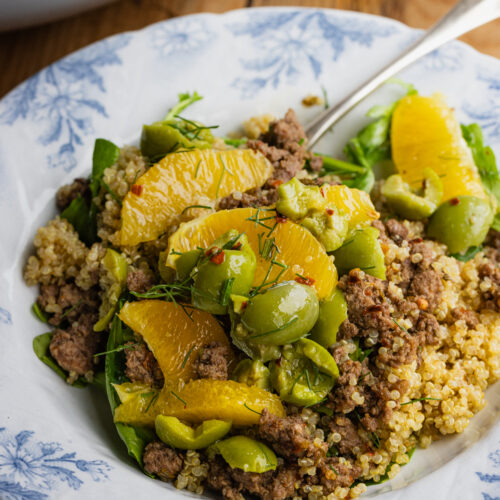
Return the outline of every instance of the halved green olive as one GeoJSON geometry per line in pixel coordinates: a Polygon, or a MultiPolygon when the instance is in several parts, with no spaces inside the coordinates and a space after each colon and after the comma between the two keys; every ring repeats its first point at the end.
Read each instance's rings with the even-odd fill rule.
{"type": "Polygon", "coordinates": [[[348,237],[340,248],[333,253],[335,260],[335,264],[340,275],[348,273],[351,269],[358,268],[373,276],[381,279],[385,279],[385,271],[384,254],[382,250],[378,239],[379,231],[373,227],[365,227],[367,228],[357,230],[352,237],[348,237]]]}
{"type": "Polygon", "coordinates": [[[202,149],[211,147],[214,139],[210,129],[204,128],[198,128],[203,126],[195,122],[190,123],[186,121],[180,120],[172,119],[143,126],[140,147],[143,154],[151,158],[155,158],[163,156],[177,149],[193,148],[202,149]]]}
{"type": "Polygon", "coordinates": [[[197,266],[194,275],[194,282],[192,292],[192,301],[194,306],[213,314],[227,314],[231,295],[245,295],[249,293],[253,282],[256,268],[256,257],[249,244],[245,234],[240,235],[236,232],[229,231],[224,240],[219,239],[205,253],[205,258],[197,266]],[[225,249],[227,243],[233,241],[238,237],[235,245],[225,249]]]}
{"type": "Polygon", "coordinates": [[[256,360],[246,359],[239,362],[232,375],[232,379],[241,383],[245,383],[250,386],[256,386],[267,390],[271,388],[270,381],[270,371],[261,360],[256,360]]]}
{"type": "Polygon", "coordinates": [[[333,251],[341,246],[348,232],[348,223],[346,217],[335,213],[328,214],[326,210],[315,210],[302,220],[301,225],[307,228],[323,245],[327,252],[333,251]]]}
{"type": "Polygon", "coordinates": [[[282,351],[282,355],[280,359],[270,364],[271,376],[271,381],[275,389],[279,394],[281,399],[290,403],[302,406],[312,405],[321,401],[331,390],[339,375],[338,367],[334,359],[327,350],[317,343],[308,339],[302,339],[290,346],[285,346],[282,351]]]}
{"type": "Polygon", "coordinates": [[[336,336],[340,325],[347,317],[347,305],[342,291],[336,288],[330,297],[320,302],[319,317],[311,332],[310,339],[327,348],[336,343],[336,336]]]}
{"type": "Polygon", "coordinates": [[[271,470],[275,470],[277,466],[277,459],[275,453],[268,447],[260,442],[245,436],[234,436],[214,444],[212,448],[220,453],[225,461],[233,468],[241,469],[246,472],[261,473],[271,470]]]}
{"type": "Polygon", "coordinates": [[[416,220],[429,217],[436,209],[441,201],[443,194],[443,189],[442,182],[438,175],[431,168],[424,168],[423,173],[424,179],[423,183],[424,187],[422,196],[412,192],[410,186],[406,183],[400,175],[391,175],[385,182],[382,188],[382,194],[386,199],[389,206],[393,209],[395,213],[407,219],[416,220]]]}
{"type": "Polygon", "coordinates": [[[281,283],[268,289],[263,293],[251,297],[241,317],[241,323],[248,333],[246,340],[251,343],[269,345],[282,345],[293,342],[307,334],[315,324],[319,313],[319,302],[315,290],[311,287],[293,281],[281,283]]]}
{"type": "Polygon", "coordinates": [[[318,186],[307,186],[301,183],[298,179],[294,177],[289,181],[279,186],[278,191],[279,198],[276,204],[276,210],[280,213],[293,220],[297,220],[306,216],[310,210],[317,209],[321,209],[326,205],[325,200],[321,195],[320,190],[318,186]]]}
{"type": "Polygon", "coordinates": [[[217,420],[207,420],[194,429],[180,422],[178,418],[170,416],[158,415],[155,420],[155,429],[158,436],[162,441],[172,447],[180,449],[191,450],[206,448],[226,435],[230,430],[232,425],[231,421],[217,420]]]}
{"type": "Polygon", "coordinates": [[[120,296],[125,287],[127,280],[127,263],[124,256],[112,249],[108,248],[104,257],[102,260],[102,264],[108,276],[108,282],[100,309],[100,319],[94,324],[94,331],[99,332],[105,329],[113,317],[120,296]]]}
{"type": "Polygon", "coordinates": [[[461,253],[466,251],[469,247],[480,245],[484,240],[492,223],[494,215],[493,211],[489,202],[481,198],[470,196],[459,196],[443,203],[436,211],[430,219],[427,229],[428,236],[446,244],[450,253],[461,253]]]}

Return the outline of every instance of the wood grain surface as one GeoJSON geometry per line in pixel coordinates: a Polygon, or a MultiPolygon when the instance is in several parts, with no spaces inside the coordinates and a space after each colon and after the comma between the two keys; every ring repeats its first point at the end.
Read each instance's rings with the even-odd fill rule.
{"type": "MultiPolygon", "coordinates": [[[[0,34],[0,97],[35,72],[71,52],[103,38],[119,32],[139,29],[152,23],[178,16],[200,12],[222,12],[233,9],[283,5],[290,5],[347,9],[391,17],[417,28],[427,28],[448,10],[457,0],[201,0],[120,0],[104,7],[69,18],[41,26],[0,34]]],[[[463,37],[465,41],[480,51],[500,58],[500,19],[473,31],[463,37]]]]}

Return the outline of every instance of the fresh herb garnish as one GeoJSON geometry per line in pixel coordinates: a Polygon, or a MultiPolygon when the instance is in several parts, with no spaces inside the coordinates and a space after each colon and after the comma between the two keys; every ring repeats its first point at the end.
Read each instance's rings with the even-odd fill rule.
{"type": "Polygon", "coordinates": [[[181,214],[183,214],[187,211],[194,208],[211,209],[213,209],[213,207],[206,205],[191,205],[186,207],[182,210],[181,214]]]}
{"type": "Polygon", "coordinates": [[[328,109],[329,107],[329,101],[327,91],[325,87],[323,86],[321,86],[321,88],[323,96],[324,109],[328,109]]]}
{"type": "Polygon", "coordinates": [[[199,171],[202,161],[201,159],[200,159],[197,164],[195,169],[195,173],[194,178],[196,179],[198,175],[199,171]]]}
{"type": "Polygon", "coordinates": [[[67,316],[79,306],[83,301],[83,299],[80,299],[79,301],[72,306],[66,310],[64,312],[61,316],[61,320],[65,318],[67,316]]]}
{"type": "Polygon", "coordinates": [[[183,361],[181,365],[181,369],[184,369],[189,358],[191,354],[195,348],[197,346],[193,345],[189,350],[185,356],[183,361]]]}
{"type": "MultiPolygon", "coordinates": [[[[159,393],[157,392],[155,393],[149,393],[150,395],[152,394],[152,396],[145,410],[145,413],[148,413],[149,410],[152,406],[157,400],[159,396],[159,393]]],[[[142,394],[141,396],[143,396],[142,394]]]]}
{"type": "Polygon", "coordinates": [[[120,198],[118,196],[109,186],[105,181],[101,180],[101,184],[111,196],[114,200],[120,207],[122,206],[122,202],[120,198]]]}
{"type": "Polygon", "coordinates": [[[187,402],[183,399],[177,394],[172,390],[169,392],[177,399],[183,403],[185,407],[187,406],[187,402]]]}
{"type": "Polygon", "coordinates": [[[413,399],[404,403],[401,403],[400,406],[402,406],[415,403],[418,402],[430,400],[437,401],[442,401],[442,399],[438,398],[428,397],[425,397],[421,398],[413,399]]]}
{"type": "Polygon", "coordinates": [[[392,320],[400,329],[406,333],[409,333],[407,329],[400,324],[395,318],[391,317],[392,320]]]}
{"type": "Polygon", "coordinates": [[[277,328],[260,334],[252,335],[249,336],[250,339],[258,338],[272,334],[283,330],[289,326],[295,323],[299,318],[296,316],[289,321],[277,328]]]}
{"type": "Polygon", "coordinates": [[[262,415],[262,413],[255,410],[251,408],[245,403],[244,402],[243,406],[250,411],[259,415],[262,415]]]}
{"type": "Polygon", "coordinates": [[[190,106],[194,103],[204,98],[195,91],[192,96],[190,93],[182,93],[178,94],[179,102],[171,108],[165,117],[163,121],[171,120],[185,109],[190,106]]]}
{"type": "Polygon", "coordinates": [[[371,432],[369,435],[369,437],[372,443],[376,449],[379,449],[381,444],[380,439],[380,438],[376,432],[371,432]]]}
{"type": "Polygon", "coordinates": [[[223,306],[227,306],[229,303],[230,294],[232,293],[232,288],[235,280],[234,276],[230,278],[225,280],[221,289],[221,295],[220,304],[223,306]]]}
{"type": "Polygon", "coordinates": [[[136,343],[132,344],[128,344],[119,346],[113,349],[98,353],[94,354],[94,357],[97,357],[106,355],[112,353],[120,352],[125,350],[128,349],[133,349],[135,350],[139,345],[140,347],[140,343],[136,343]]]}
{"type": "Polygon", "coordinates": [[[222,165],[222,171],[218,181],[215,196],[218,199],[220,187],[225,173],[228,172],[232,177],[234,174],[227,167],[225,162],[224,159],[220,153],[218,157],[222,165]]]}
{"type": "Polygon", "coordinates": [[[223,139],[225,143],[226,144],[235,147],[239,147],[239,146],[247,143],[248,141],[248,139],[246,138],[242,138],[238,139],[234,138],[225,138],[223,139]]]}

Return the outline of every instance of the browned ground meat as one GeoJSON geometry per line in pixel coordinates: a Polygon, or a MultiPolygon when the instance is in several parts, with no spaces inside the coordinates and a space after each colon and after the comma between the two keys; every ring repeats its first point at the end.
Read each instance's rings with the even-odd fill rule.
{"type": "Polygon", "coordinates": [[[273,205],[278,199],[278,193],[276,188],[262,189],[258,188],[238,195],[232,194],[220,200],[218,205],[218,209],[230,209],[242,207],[255,207],[273,205]]]}
{"type": "Polygon", "coordinates": [[[462,307],[459,307],[452,309],[451,313],[452,317],[456,320],[464,320],[468,328],[474,329],[479,323],[479,318],[476,312],[471,310],[466,309],[462,307]]]}
{"type": "Polygon", "coordinates": [[[357,453],[366,448],[366,444],[359,434],[356,425],[348,418],[342,415],[338,415],[330,421],[329,425],[331,432],[340,433],[341,439],[337,447],[341,455],[346,455],[356,454],[355,448],[357,448],[357,453]]]}
{"type": "Polygon", "coordinates": [[[344,487],[348,487],[362,474],[362,469],[349,460],[343,460],[342,464],[339,457],[331,457],[320,463],[320,482],[323,487],[323,493],[326,495],[333,492],[339,486],[344,487]]]}
{"type": "Polygon", "coordinates": [[[349,320],[360,328],[359,334],[364,336],[368,335],[370,329],[374,329],[380,332],[394,329],[394,323],[391,317],[390,307],[385,298],[387,283],[377,278],[371,276],[358,269],[354,269],[339,281],[339,286],[344,292],[348,307],[349,320]]]}
{"type": "Polygon", "coordinates": [[[98,290],[94,287],[89,290],[83,290],[70,282],[61,286],[53,285],[40,285],[40,293],[37,299],[38,305],[46,312],[48,307],[52,311],[51,306],[58,305],[63,311],[49,316],[49,323],[55,326],[59,326],[63,321],[70,324],[78,319],[81,315],[96,312],[99,306],[98,290]]]}
{"type": "Polygon", "coordinates": [[[210,469],[207,481],[208,486],[213,490],[221,492],[224,499],[231,500],[244,500],[243,491],[265,500],[283,500],[292,496],[295,490],[295,483],[298,478],[298,472],[296,467],[290,466],[280,466],[274,471],[270,471],[263,473],[253,473],[245,472],[240,469],[233,469],[226,464],[221,458],[216,457],[210,464],[210,469]]]}
{"type": "Polygon", "coordinates": [[[299,417],[292,416],[281,418],[273,415],[266,409],[264,409],[260,418],[259,423],[258,432],[261,438],[269,442],[276,452],[280,455],[291,458],[299,458],[303,456],[318,458],[325,455],[327,448],[327,443],[316,446],[313,439],[308,433],[305,422],[299,417]]]}
{"type": "Polygon", "coordinates": [[[96,361],[94,357],[104,338],[102,335],[96,334],[93,330],[93,325],[97,319],[97,315],[88,314],[83,315],[66,330],[56,329],[50,343],[50,352],[53,357],[62,368],[67,371],[79,375],[85,375],[92,371],[96,361]]]}
{"type": "Polygon", "coordinates": [[[372,226],[378,229],[380,233],[379,238],[383,241],[389,242],[389,239],[400,245],[402,241],[407,240],[408,236],[408,230],[404,224],[396,219],[392,218],[384,222],[380,220],[376,220],[372,222],[372,226]]]}
{"type": "Polygon", "coordinates": [[[145,448],[143,456],[144,469],[147,473],[156,475],[163,481],[168,481],[174,479],[182,469],[184,459],[182,454],[170,448],[162,442],[150,442],[145,448]]]}
{"type": "Polygon", "coordinates": [[[228,380],[228,364],[229,348],[216,342],[213,342],[203,347],[201,354],[195,364],[195,369],[198,377],[219,380],[228,380]]]}
{"type": "Polygon", "coordinates": [[[91,195],[90,190],[89,183],[88,179],[82,178],[77,178],[70,184],[60,187],[56,195],[56,202],[58,209],[62,211],[70,205],[72,201],[80,195],[89,201],[91,195]]]}
{"type": "Polygon", "coordinates": [[[345,339],[346,340],[351,339],[355,337],[359,334],[359,328],[347,318],[340,326],[337,335],[337,340],[341,340],[345,339]]]}
{"type": "Polygon", "coordinates": [[[433,311],[440,302],[443,289],[441,278],[441,274],[432,269],[425,269],[425,270],[418,272],[413,276],[408,292],[409,295],[414,297],[423,299],[427,302],[429,311],[433,311]]]}
{"type": "Polygon", "coordinates": [[[127,343],[131,348],[125,349],[126,361],[125,375],[133,382],[138,382],[157,387],[162,387],[164,382],[164,377],[157,361],[152,353],[145,344],[136,344],[132,342],[127,343]]]}
{"type": "Polygon", "coordinates": [[[479,267],[479,276],[481,280],[488,279],[491,284],[490,288],[482,292],[482,297],[485,308],[492,309],[497,311],[500,310],[500,266],[491,260],[490,262],[483,264],[479,267]]]}
{"type": "Polygon", "coordinates": [[[500,232],[493,229],[490,229],[487,239],[486,243],[491,247],[497,250],[500,250],[500,232]]]}
{"type": "MultiPolygon", "coordinates": [[[[423,340],[426,344],[430,344],[432,345],[436,343],[438,339],[440,330],[439,323],[434,315],[424,312],[420,312],[420,313],[415,326],[415,331],[424,336],[423,340]]],[[[472,320],[471,316],[467,315],[470,320],[472,320]]]]}
{"type": "Polygon", "coordinates": [[[129,269],[127,276],[127,287],[130,291],[138,293],[144,293],[148,291],[151,287],[155,285],[156,281],[154,275],[147,273],[141,269],[129,269]]]}
{"type": "Polygon", "coordinates": [[[347,356],[344,346],[339,346],[334,349],[332,354],[336,361],[339,368],[340,375],[333,390],[329,395],[329,399],[333,404],[335,411],[346,413],[353,411],[359,403],[355,402],[352,397],[355,392],[359,392],[358,381],[361,375],[363,368],[362,364],[358,361],[354,361],[347,356]]]}

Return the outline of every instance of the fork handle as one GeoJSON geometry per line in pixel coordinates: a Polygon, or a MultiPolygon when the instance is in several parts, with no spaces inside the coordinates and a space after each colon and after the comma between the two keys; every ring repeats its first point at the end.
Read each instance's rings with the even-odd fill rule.
{"type": "Polygon", "coordinates": [[[329,128],[362,100],[383,84],[387,80],[418,59],[431,52],[445,43],[481,25],[500,17],[500,0],[461,0],[419,39],[371,78],[361,85],[346,97],[334,106],[329,108],[318,115],[306,128],[309,150],[320,139],[329,128]]]}

